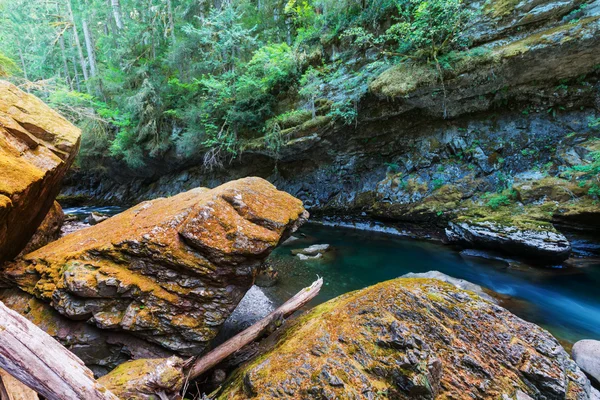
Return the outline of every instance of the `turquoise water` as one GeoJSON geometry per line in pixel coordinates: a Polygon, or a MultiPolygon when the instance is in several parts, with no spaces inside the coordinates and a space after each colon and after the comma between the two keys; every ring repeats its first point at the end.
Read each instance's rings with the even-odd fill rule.
{"type": "MultiPolygon", "coordinates": [[[[520,264],[509,267],[507,263],[471,257],[465,257],[451,247],[434,242],[414,240],[399,236],[345,228],[337,228],[314,224],[306,224],[295,235],[301,239],[287,246],[280,247],[270,256],[269,261],[279,273],[279,282],[275,287],[262,289],[275,305],[279,305],[315,280],[318,275],[324,278],[324,287],[312,306],[347,292],[359,289],[412,272],[426,272],[434,270],[478,284],[501,295],[502,305],[524,319],[544,327],[561,340],[572,343],[580,339],[587,338],[600,340],[600,258],[580,268],[540,268],[520,264]],[[301,261],[290,253],[292,249],[304,248],[312,244],[330,244],[333,250],[320,260],[301,261]]],[[[83,207],[64,209],[66,213],[83,218],[92,211],[114,215],[124,209],[119,207],[83,207]]]]}
{"type": "Polygon", "coordinates": [[[297,236],[306,235],[301,240],[277,249],[269,259],[279,274],[279,282],[275,287],[262,289],[276,303],[280,303],[311,283],[318,276],[324,277],[325,285],[315,303],[320,303],[344,293],[401,276],[410,272],[425,272],[434,270],[481,285],[501,295],[503,305],[519,316],[546,328],[559,339],[570,342],[585,338],[600,339],[600,259],[584,268],[536,268],[521,264],[509,268],[506,263],[481,258],[465,257],[450,247],[433,242],[419,241],[390,235],[344,228],[336,228],[313,224],[302,227],[297,236]],[[334,250],[324,258],[319,260],[302,261],[291,255],[291,249],[324,243],[330,244],[334,250]]]}

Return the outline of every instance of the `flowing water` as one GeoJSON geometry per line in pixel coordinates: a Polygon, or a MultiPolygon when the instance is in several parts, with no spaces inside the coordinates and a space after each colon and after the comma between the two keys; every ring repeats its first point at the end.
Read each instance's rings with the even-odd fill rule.
{"type": "MultiPolygon", "coordinates": [[[[254,288],[241,305],[239,309],[260,308],[263,314],[279,305],[320,276],[324,278],[325,284],[319,296],[313,302],[313,306],[347,292],[359,289],[412,272],[426,272],[436,270],[457,278],[461,278],[480,285],[501,295],[502,305],[524,319],[544,327],[562,341],[570,343],[583,338],[600,339],[600,258],[587,263],[585,267],[571,268],[543,268],[467,256],[450,247],[435,242],[415,240],[400,236],[369,231],[312,224],[307,224],[294,235],[300,239],[290,244],[280,247],[270,256],[269,261],[279,273],[279,281],[274,287],[258,289],[254,288]],[[329,244],[333,248],[322,259],[302,261],[291,254],[291,250],[304,248],[313,244],[329,244]]],[[[66,214],[73,214],[82,217],[93,211],[102,213],[115,214],[123,209],[116,207],[65,209],[66,214]]],[[[582,249],[578,254],[589,255],[585,252],[590,247],[598,249],[593,243],[583,242],[582,249]]],[[[260,317],[260,312],[250,318],[254,320],[260,317]]]]}
{"type": "Polygon", "coordinates": [[[426,272],[434,270],[478,284],[501,295],[502,305],[524,319],[546,328],[558,338],[570,343],[583,338],[600,339],[600,258],[581,268],[541,268],[518,264],[510,266],[505,262],[467,257],[450,247],[435,242],[414,240],[380,233],[312,224],[308,224],[298,232],[303,239],[277,249],[270,258],[280,277],[277,286],[263,289],[276,305],[311,283],[318,275],[324,277],[325,285],[315,302],[322,302],[347,292],[401,276],[410,272],[426,272]],[[292,249],[304,248],[312,244],[330,244],[333,250],[322,259],[303,261],[290,254],[292,249]]]}

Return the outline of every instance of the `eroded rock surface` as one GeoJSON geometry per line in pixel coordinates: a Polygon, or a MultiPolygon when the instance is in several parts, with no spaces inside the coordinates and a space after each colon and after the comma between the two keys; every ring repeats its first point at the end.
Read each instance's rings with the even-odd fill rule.
{"type": "Polygon", "coordinates": [[[433,279],[407,279],[403,278],[382,283],[369,288],[344,295],[317,307],[294,323],[274,348],[245,367],[221,394],[220,399],[320,398],[324,399],[351,398],[428,399],[441,398],[464,399],[516,399],[519,392],[534,399],[589,399],[591,392],[589,381],[557,341],[546,331],[517,317],[501,307],[484,300],[472,292],[463,291],[447,283],[433,279]]]}
{"type": "Polygon", "coordinates": [[[183,354],[201,353],[253,283],[258,268],[274,248],[305,222],[308,215],[299,201],[260,178],[247,178],[227,183],[215,189],[195,189],[176,196],[143,203],[92,227],[71,234],[7,266],[5,277],[36,297],[51,303],[54,308],[70,319],[88,321],[103,329],[123,330],[183,354]]]}
{"type": "Polygon", "coordinates": [[[22,91],[8,82],[0,81],[0,263],[13,258],[21,252],[45,217],[52,206],[64,175],[70,166],[77,152],[80,138],[80,131],[57,113],[35,97],[22,91]]]}

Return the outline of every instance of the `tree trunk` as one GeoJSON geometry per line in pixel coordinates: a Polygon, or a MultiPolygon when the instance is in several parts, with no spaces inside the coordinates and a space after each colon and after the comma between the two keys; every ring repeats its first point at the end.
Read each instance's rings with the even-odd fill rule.
{"type": "Polygon", "coordinates": [[[0,303],[0,366],[14,377],[49,400],[77,399],[82,400],[117,400],[119,399],[96,382],[91,371],[84,365],[82,361],[70,352],[46,333],[21,315],[7,308],[4,304],[0,303]]]}
{"type": "Polygon", "coordinates": [[[170,29],[172,44],[175,45],[175,39],[176,41],[175,35],[175,31],[174,18],[173,13],[172,0],[167,0],[168,12],[169,25],[170,29]]]}
{"type": "Polygon", "coordinates": [[[74,69],[74,78],[76,85],[77,91],[80,92],[81,92],[81,83],[79,77],[79,75],[77,69],[77,63],[75,58],[73,55],[72,60],[71,59],[74,69]]]}
{"type": "Polygon", "coordinates": [[[23,54],[21,48],[20,44],[18,47],[20,60],[21,61],[22,69],[24,76],[24,77],[27,81],[29,80],[28,77],[27,70],[23,54]]]}
{"type": "Polygon", "coordinates": [[[114,20],[117,28],[117,30],[122,30],[124,29],[124,25],[122,17],[121,5],[119,0],[111,0],[111,3],[114,20]]]}
{"type": "Polygon", "coordinates": [[[88,94],[90,91],[88,82],[89,76],[82,47],[74,17],[73,11],[72,9],[71,0],[69,0],[66,2],[69,15],[70,21],[72,25],[74,38],[78,53],[82,71],[84,79],[88,88],[88,94]]]}
{"type": "Polygon", "coordinates": [[[97,65],[94,47],[93,41],[86,17],[82,19],[82,23],[84,35],[85,42],[87,51],[91,77],[95,77],[97,74],[97,65]]]}
{"type": "Polygon", "coordinates": [[[72,91],[74,89],[73,82],[69,71],[65,45],[64,36],[61,34],[59,38],[59,44],[60,46],[63,63],[63,65],[65,76],[66,81],[72,91]]]}
{"type": "Polygon", "coordinates": [[[244,331],[238,334],[194,362],[187,376],[189,380],[194,380],[217,365],[227,357],[248,344],[260,337],[269,326],[280,318],[285,317],[300,309],[318,295],[323,284],[323,279],[319,277],[310,287],[303,289],[280,307],[267,316],[244,331]]]}

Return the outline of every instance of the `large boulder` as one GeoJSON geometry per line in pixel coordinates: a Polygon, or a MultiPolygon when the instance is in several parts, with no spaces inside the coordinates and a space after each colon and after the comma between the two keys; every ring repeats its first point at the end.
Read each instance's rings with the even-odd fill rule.
{"type": "Polygon", "coordinates": [[[558,232],[549,224],[531,224],[525,227],[485,220],[480,221],[466,220],[450,222],[446,230],[448,241],[473,247],[499,251],[530,259],[536,262],[547,263],[559,263],[567,259],[571,252],[572,248],[567,238],[562,234],[558,232]]]}
{"type": "Polygon", "coordinates": [[[600,383],[600,341],[596,340],[580,340],[573,345],[572,352],[573,358],[581,369],[590,376],[598,383],[600,383]]]}
{"type": "Polygon", "coordinates": [[[450,284],[434,279],[400,278],[341,296],[317,307],[293,323],[271,350],[246,366],[235,376],[220,395],[220,399],[272,398],[367,399],[385,398],[394,399],[432,399],[437,398],[460,399],[513,399],[530,397],[534,399],[588,399],[591,393],[590,382],[553,336],[537,326],[522,320],[503,308],[485,300],[473,293],[459,289],[450,284]]]}
{"type": "Polygon", "coordinates": [[[58,192],[64,175],[69,168],[77,152],[80,138],[80,130],[71,124],[37,98],[22,91],[8,82],[0,81],[0,263],[13,258],[21,252],[49,211],[58,192]]]}
{"type": "Polygon", "coordinates": [[[85,320],[104,329],[123,330],[182,354],[197,354],[202,352],[250,287],[260,266],[273,249],[306,221],[308,215],[301,202],[260,178],[247,178],[231,182],[214,189],[195,189],[170,198],[164,198],[142,203],[97,225],[71,234],[8,265],[3,276],[38,298],[48,302],[63,315],[75,320],[85,320]]]}

